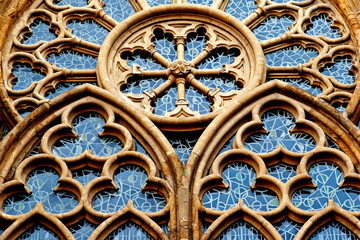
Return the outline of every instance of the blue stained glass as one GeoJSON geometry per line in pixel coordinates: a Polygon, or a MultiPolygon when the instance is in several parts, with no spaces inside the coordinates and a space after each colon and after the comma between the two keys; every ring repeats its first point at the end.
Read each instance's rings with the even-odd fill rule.
{"type": "Polygon", "coordinates": [[[65,213],[70,211],[77,206],[78,200],[72,195],[68,193],[62,192],[57,192],[55,193],[53,189],[58,185],[59,174],[53,169],[49,168],[40,168],[34,170],[30,172],[29,177],[27,181],[27,185],[31,191],[31,194],[29,195],[22,193],[12,195],[6,199],[3,205],[3,209],[4,213],[12,215],[19,215],[24,214],[28,212],[34,208],[37,202],[42,203],[45,207],[45,211],[55,214],[65,213]]]}
{"type": "Polygon", "coordinates": [[[254,0],[230,0],[230,1],[226,9],[226,12],[241,20],[245,19],[248,16],[257,8],[257,6],[254,0]]]}
{"type": "Polygon", "coordinates": [[[47,56],[47,61],[54,64],[58,67],[60,68],[75,69],[94,69],[96,68],[96,64],[97,58],[81,53],[71,50],[65,50],[60,53],[60,54],[56,53],[52,53],[47,56]]]}
{"type": "Polygon", "coordinates": [[[319,15],[312,18],[311,20],[312,24],[308,26],[306,31],[305,32],[306,34],[314,36],[321,36],[321,35],[326,37],[335,39],[336,38],[340,38],[341,36],[340,32],[338,29],[331,26],[333,22],[332,21],[326,14],[319,14],[319,15]]]}
{"type": "Polygon", "coordinates": [[[76,139],[70,139],[66,138],[58,140],[53,149],[53,153],[54,155],[67,158],[76,156],[80,154],[86,150],[91,150],[95,156],[109,156],[114,154],[122,150],[122,142],[118,138],[114,137],[99,137],[99,133],[102,132],[105,123],[103,119],[98,115],[94,113],[90,113],[85,115],[81,115],[76,118],[73,123],[73,129],[80,136],[76,139]]]}
{"type": "Polygon", "coordinates": [[[309,239],[310,240],[326,239],[327,240],[358,240],[359,238],[347,228],[343,225],[338,222],[333,221],[328,223],[318,229],[309,239]]]}
{"type": "Polygon", "coordinates": [[[27,89],[33,82],[37,82],[44,78],[45,78],[46,75],[39,70],[37,69],[32,69],[31,65],[29,63],[25,63],[15,62],[13,65],[12,71],[13,73],[16,77],[17,78],[12,81],[12,84],[13,90],[17,91],[27,89]]]}
{"type": "Polygon", "coordinates": [[[327,76],[331,76],[335,78],[337,82],[344,84],[350,84],[354,83],[354,77],[349,71],[352,67],[352,61],[351,57],[347,56],[343,56],[345,57],[339,57],[335,58],[334,63],[328,64],[325,65],[323,69],[321,69],[321,73],[327,76]]]}
{"type": "Polygon", "coordinates": [[[326,137],[328,143],[328,147],[331,148],[332,148],[342,151],[342,150],[332,139],[327,136],[326,137]]]}
{"type": "Polygon", "coordinates": [[[169,38],[155,38],[155,40],[154,42],[156,51],[158,51],[161,55],[167,59],[172,62],[176,60],[177,58],[177,54],[175,48],[174,40],[173,40],[169,38]]]}
{"type": "Polygon", "coordinates": [[[304,49],[302,46],[296,45],[288,47],[287,47],[271,53],[266,54],[265,56],[267,64],[267,65],[272,66],[295,66],[299,64],[304,64],[308,62],[309,60],[318,56],[318,52],[314,49],[312,48],[304,49]]]}
{"type": "Polygon", "coordinates": [[[170,134],[166,132],[163,132],[167,138],[177,154],[182,163],[186,163],[196,143],[202,132],[178,132],[175,134],[170,134]]]}
{"type": "Polygon", "coordinates": [[[197,67],[200,69],[219,69],[223,68],[223,65],[227,64],[231,65],[234,61],[234,57],[236,57],[236,54],[234,53],[218,52],[214,54],[206,59],[205,62],[204,62],[197,67]]]}
{"type": "Polygon", "coordinates": [[[204,5],[211,6],[211,5],[213,1],[214,0],[189,0],[186,2],[194,4],[200,4],[204,5]]]}
{"type": "Polygon", "coordinates": [[[203,95],[193,88],[191,87],[190,87],[186,89],[186,98],[189,104],[189,108],[193,111],[196,111],[200,113],[201,114],[205,114],[210,112],[211,103],[207,100],[206,96],[203,95]]]}
{"type": "Polygon", "coordinates": [[[285,183],[291,178],[295,176],[296,174],[296,168],[293,166],[292,166],[283,163],[277,164],[268,168],[268,174],[280,180],[285,183]]]}
{"type": "Polygon", "coordinates": [[[53,3],[59,6],[72,5],[70,6],[78,7],[82,7],[87,5],[87,0],[54,0],[53,3]]]}
{"type": "Polygon", "coordinates": [[[320,87],[315,85],[311,85],[309,81],[306,79],[288,79],[285,78],[281,79],[277,79],[286,82],[292,85],[308,92],[316,96],[322,93],[322,88],[320,87]]]}
{"type": "Polygon", "coordinates": [[[55,90],[53,89],[48,90],[45,94],[45,97],[48,99],[52,99],[70,90],[82,85],[86,83],[89,84],[96,85],[96,83],[90,82],[61,82],[57,84],[56,85],[55,90]]]}
{"type": "Polygon", "coordinates": [[[136,151],[144,154],[148,156],[150,156],[150,155],[144,148],[140,143],[139,141],[134,138],[133,138],[136,145],[136,151]]]}
{"type": "Polygon", "coordinates": [[[292,16],[286,15],[279,18],[280,17],[271,16],[265,19],[260,25],[253,29],[253,32],[260,42],[266,40],[267,40],[278,37],[282,35],[286,32],[289,31],[289,27],[294,23],[294,19],[292,16]]]}
{"type": "Polygon", "coordinates": [[[165,224],[161,224],[160,226],[165,233],[168,234],[168,223],[163,223],[165,224]]]}
{"type": "Polygon", "coordinates": [[[158,87],[163,83],[167,80],[166,79],[156,78],[151,78],[149,79],[128,79],[128,81],[122,92],[127,93],[131,93],[140,95],[141,94],[146,90],[150,92],[158,87]]]}
{"type": "Polygon", "coordinates": [[[306,133],[302,133],[290,134],[290,130],[295,126],[294,118],[291,114],[283,110],[277,109],[279,110],[270,110],[266,112],[262,115],[262,121],[266,130],[268,131],[268,134],[258,133],[252,134],[245,140],[244,145],[246,148],[253,152],[260,153],[266,153],[275,150],[278,145],[282,145],[284,147],[288,150],[294,152],[308,152],[316,147],[316,143],[312,137],[306,133]]]}
{"type": "Polygon", "coordinates": [[[3,140],[10,131],[8,127],[4,124],[3,127],[2,132],[2,136],[1,134],[3,140]]]}
{"type": "Polygon", "coordinates": [[[193,36],[189,36],[186,43],[185,58],[186,61],[190,61],[192,60],[202,52],[206,47],[205,42],[206,44],[206,40],[205,36],[199,35],[195,35],[193,36]]]}
{"type": "Polygon", "coordinates": [[[225,77],[201,77],[197,80],[202,83],[206,86],[212,89],[216,89],[217,88],[221,90],[223,92],[229,92],[233,90],[241,90],[242,88],[237,85],[232,77],[228,76],[223,76],[225,77]]]}
{"type": "Polygon", "coordinates": [[[169,112],[175,109],[175,103],[177,100],[177,89],[175,88],[170,88],[169,90],[165,92],[165,93],[161,98],[157,98],[154,103],[154,106],[155,114],[164,116],[166,112],[169,112]]]}
{"type": "Polygon", "coordinates": [[[18,112],[23,119],[31,113],[34,109],[32,108],[27,108],[25,109],[19,109],[18,112]]]}
{"type": "Polygon", "coordinates": [[[204,234],[209,227],[210,227],[211,223],[204,221],[202,221],[202,230],[204,234]]]}
{"type": "Polygon", "coordinates": [[[17,240],[60,240],[60,236],[59,238],[56,234],[46,227],[42,225],[38,224],[29,229],[24,233],[17,238],[17,240]]]}
{"type": "Polygon", "coordinates": [[[39,154],[40,143],[36,145],[29,154],[28,156],[30,157],[31,156],[39,154]]]}
{"type": "Polygon", "coordinates": [[[218,189],[211,190],[206,193],[203,198],[203,203],[204,207],[222,211],[229,209],[233,207],[237,204],[239,199],[243,200],[245,205],[254,210],[259,211],[269,211],[274,209],[279,205],[278,199],[275,194],[271,191],[266,189],[256,190],[251,190],[251,186],[254,184],[256,177],[254,170],[251,166],[244,163],[232,163],[226,166],[222,174],[223,179],[229,186],[229,190],[216,190],[218,189]]]}
{"type": "Polygon", "coordinates": [[[92,19],[87,19],[82,21],[77,19],[75,20],[71,20],[67,23],[67,27],[73,30],[72,33],[80,38],[90,42],[95,43],[101,45],[105,39],[109,32],[109,31],[94,20],[92,19]]]}
{"type": "Polygon", "coordinates": [[[217,240],[225,240],[236,239],[257,240],[265,240],[265,238],[260,234],[258,230],[248,223],[243,221],[240,221],[233,224],[228,228],[221,233],[216,239],[217,240]]]}
{"type": "Polygon", "coordinates": [[[346,103],[335,102],[332,106],[336,108],[340,113],[344,113],[348,104],[349,103],[344,102],[346,103]]]}
{"type": "Polygon", "coordinates": [[[150,7],[159,6],[157,5],[171,4],[172,2],[172,0],[147,0],[148,3],[150,7]]]}
{"type": "Polygon", "coordinates": [[[122,225],[114,231],[108,236],[107,240],[135,240],[152,239],[149,234],[148,234],[140,227],[136,224],[132,222],[128,222],[123,225],[122,225]]]}
{"type": "Polygon", "coordinates": [[[232,149],[232,144],[235,137],[235,135],[233,135],[225,144],[220,151],[218,155],[220,155],[222,153],[232,149]]]}
{"type": "Polygon", "coordinates": [[[273,225],[280,234],[284,240],[293,240],[301,228],[301,225],[298,223],[291,220],[292,219],[285,218],[285,219],[273,225]]]}
{"type": "Polygon", "coordinates": [[[145,71],[156,70],[161,70],[165,69],[164,67],[159,64],[154,60],[150,57],[145,58],[147,57],[140,56],[140,54],[137,54],[127,59],[128,61],[128,66],[134,67],[133,66],[137,65],[139,66],[141,70],[145,71]]]}
{"type": "Polygon", "coordinates": [[[272,0],[272,2],[279,3],[285,3],[290,1],[297,2],[301,2],[305,0],[272,0]]]}
{"type": "Polygon", "coordinates": [[[83,167],[85,168],[82,168],[75,170],[72,171],[73,178],[78,181],[83,185],[85,186],[92,180],[96,178],[101,176],[101,170],[88,167],[83,167]]]}
{"type": "Polygon", "coordinates": [[[127,165],[119,168],[115,173],[114,180],[119,189],[118,191],[110,190],[106,190],[99,193],[94,197],[93,202],[93,208],[98,211],[108,213],[116,212],[124,208],[128,201],[133,201],[135,208],[141,211],[146,212],[156,212],[162,209],[166,206],[166,202],[164,198],[158,194],[151,192],[147,192],[143,193],[142,188],[146,182],[147,178],[146,172],[140,167],[133,165],[127,165]]]}
{"type": "Polygon", "coordinates": [[[104,0],[102,1],[106,4],[105,5],[104,9],[106,13],[117,21],[120,22],[126,18],[136,13],[135,12],[135,11],[128,0],[104,0]]]}
{"type": "Polygon", "coordinates": [[[335,164],[324,162],[313,164],[310,169],[309,174],[312,180],[316,186],[316,189],[310,188],[304,188],[297,191],[293,194],[292,199],[293,204],[297,207],[309,211],[314,211],[322,209],[326,207],[327,201],[331,199],[342,208],[349,211],[360,211],[360,190],[351,187],[347,187],[339,188],[339,185],[343,179],[343,176],[340,169],[335,164]]]}
{"type": "Polygon", "coordinates": [[[76,240],[87,240],[95,229],[96,229],[96,225],[84,219],[73,225],[69,227],[70,232],[71,232],[76,240]]]}
{"type": "Polygon", "coordinates": [[[50,25],[49,22],[44,21],[43,19],[38,18],[34,20],[34,22],[30,25],[31,31],[32,32],[29,32],[24,35],[24,39],[22,41],[23,44],[34,44],[40,41],[50,41],[56,39],[57,37],[55,34],[54,30],[50,29],[50,25]]]}

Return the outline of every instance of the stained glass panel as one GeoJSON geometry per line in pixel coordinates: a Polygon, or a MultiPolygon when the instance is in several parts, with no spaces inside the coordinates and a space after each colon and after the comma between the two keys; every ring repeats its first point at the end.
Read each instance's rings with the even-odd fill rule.
{"type": "Polygon", "coordinates": [[[223,92],[229,92],[233,90],[241,90],[242,88],[237,85],[232,77],[228,76],[223,76],[225,77],[201,77],[197,80],[202,83],[206,86],[212,89],[216,89],[217,88],[221,90],[223,92]]]}
{"type": "Polygon", "coordinates": [[[288,47],[287,47],[271,53],[266,54],[265,56],[267,65],[272,66],[295,66],[299,64],[303,64],[308,62],[309,60],[318,56],[318,52],[314,49],[312,48],[304,49],[302,46],[296,45],[288,47]]]}
{"type": "Polygon", "coordinates": [[[80,182],[83,186],[85,186],[92,180],[96,178],[101,176],[101,170],[88,167],[83,167],[85,168],[82,168],[75,170],[72,171],[72,177],[76,180],[80,182]]]}
{"type": "Polygon", "coordinates": [[[191,87],[190,87],[186,89],[186,98],[189,104],[189,108],[193,111],[196,111],[200,113],[201,114],[205,114],[210,112],[211,103],[210,103],[206,97],[193,88],[191,87]]]}
{"type": "Polygon", "coordinates": [[[234,53],[228,53],[223,51],[219,51],[217,52],[206,59],[205,62],[204,62],[197,67],[200,69],[219,69],[223,68],[223,65],[226,64],[232,64],[234,61],[234,57],[236,57],[238,55],[234,53]]]}
{"type": "Polygon", "coordinates": [[[254,29],[253,28],[253,32],[260,42],[263,41],[277,37],[282,35],[286,32],[289,31],[289,27],[294,23],[294,19],[292,16],[286,15],[281,17],[270,16],[264,20],[261,24],[254,29]]]}
{"type": "Polygon", "coordinates": [[[177,89],[175,88],[170,88],[169,90],[165,92],[165,94],[161,97],[156,99],[154,103],[154,109],[155,114],[164,116],[166,112],[169,112],[175,109],[175,103],[177,100],[177,89]]]}
{"type": "Polygon", "coordinates": [[[331,26],[333,22],[332,21],[326,14],[319,14],[319,15],[312,18],[311,20],[312,24],[308,26],[307,30],[305,32],[306,34],[314,36],[322,36],[320,35],[330,38],[337,38],[341,37],[340,31],[338,29],[331,26]]]}
{"type": "Polygon", "coordinates": [[[260,234],[258,230],[248,223],[243,221],[240,221],[233,224],[223,232],[215,239],[218,240],[225,240],[236,239],[257,240],[265,240],[265,238],[260,234]]]}
{"type": "Polygon", "coordinates": [[[32,69],[31,65],[29,63],[25,63],[15,62],[13,65],[12,73],[16,76],[16,79],[12,81],[12,86],[15,91],[23,90],[29,87],[33,82],[37,82],[44,78],[45,78],[46,75],[39,70],[37,69],[32,69]]]}
{"type": "Polygon", "coordinates": [[[132,222],[127,222],[126,224],[122,225],[114,231],[108,236],[107,240],[135,240],[152,239],[143,229],[136,224],[132,222]]]}
{"type": "Polygon", "coordinates": [[[87,0],[54,0],[53,3],[59,6],[71,5],[75,7],[83,7],[87,5],[87,0]]]}
{"type": "Polygon", "coordinates": [[[117,21],[120,22],[126,18],[134,14],[136,12],[135,11],[128,0],[102,0],[105,4],[104,9],[106,13],[117,21]]]}
{"type": "Polygon", "coordinates": [[[118,191],[110,190],[106,190],[99,193],[94,197],[93,202],[93,208],[98,211],[108,213],[116,212],[124,208],[128,201],[133,201],[135,208],[141,211],[146,212],[156,212],[162,209],[166,206],[166,202],[164,198],[158,194],[150,192],[143,193],[142,188],[146,182],[147,178],[146,172],[140,167],[133,165],[127,165],[119,168],[115,173],[114,180],[119,189],[118,191]]]}
{"type": "Polygon", "coordinates": [[[290,130],[295,126],[294,117],[289,113],[283,110],[277,109],[279,110],[272,110],[268,111],[263,114],[261,119],[264,124],[264,128],[268,131],[268,134],[258,133],[253,134],[245,140],[244,145],[246,148],[253,152],[260,153],[266,153],[275,150],[278,145],[282,145],[284,147],[288,150],[294,152],[308,152],[316,147],[316,143],[312,137],[306,133],[302,133],[290,134],[290,130]]]}
{"type": "Polygon", "coordinates": [[[158,51],[162,56],[166,58],[171,62],[175,61],[177,59],[177,55],[175,47],[174,40],[168,37],[164,37],[160,38],[161,37],[156,37],[154,42],[156,51],[158,51]]]}
{"type": "Polygon", "coordinates": [[[69,227],[70,232],[71,232],[76,240],[88,240],[93,231],[96,229],[96,225],[84,219],[73,225],[69,227]]]}
{"type": "Polygon", "coordinates": [[[56,39],[57,35],[56,37],[54,30],[50,29],[50,24],[42,19],[40,18],[36,18],[30,26],[31,30],[32,31],[25,34],[23,39],[21,42],[24,44],[34,44],[40,41],[50,41],[56,39]]]}
{"type": "Polygon", "coordinates": [[[24,233],[17,238],[17,240],[40,240],[44,239],[49,240],[60,240],[60,236],[59,238],[56,234],[46,227],[42,225],[37,224],[29,229],[24,233]]]}
{"type": "Polygon", "coordinates": [[[189,0],[186,2],[194,4],[200,4],[204,5],[211,6],[211,5],[213,1],[214,0],[189,0]]]}
{"type": "Polygon", "coordinates": [[[125,87],[123,87],[122,92],[126,93],[141,94],[146,90],[150,92],[158,87],[167,80],[165,79],[159,78],[139,79],[130,78],[127,83],[125,87]]]}
{"type": "Polygon", "coordinates": [[[333,221],[331,222],[326,224],[318,229],[309,239],[310,240],[326,239],[327,240],[358,240],[359,238],[347,228],[338,222],[333,221]]]}
{"type": "Polygon", "coordinates": [[[76,133],[79,134],[79,137],[75,139],[71,139],[65,138],[58,141],[53,148],[53,153],[54,155],[67,158],[76,156],[80,154],[86,150],[91,150],[95,156],[109,156],[114,154],[122,150],[122,142],[118,138],[112,137],[99,137],[99,133],[102,132],[105,123],[103,119],[98,115],[94,113],[88,113],[90,114],[81,115],[75,118],[73,124],[73,128],[76,133]]]}
{"type": "Polygon", "coordinates": [[[226,9],[226,12],[241,20],[245,19],[248,16],[257,8],[257,6],[254,0],[230,0],[230,1],[226,9]]]}
{"type": "Polygon", "coordinates": [[[56,53],[52,53],[47,56],[47,61],[54,64],[58,67],[60,68],[75,69],[95,69],[96,67],[96,63],[97,59],[94,57],[90,56],[71,50],[65,50],[60,52],[60,54],[56,53]]]}
{"type": "Polygon", "coordinates": [[[296,174],[296,167],[287,164],[281,163],[279,163],[268,168],[268,174],[280,180],[285,183],[291,178],[295,176],[296,174]]]}
{"type": "Polygon", "coordinates": [[[293,240],[301,228],[301,224],[295,222],[288,218],[285,218],[285,219],[275,224],[274,225],[274,226],[284,240],[293,240]]]}
{"type": "Polygon", "coordinates": [[[196,34],[197,35],[188,36],[186,44],[185,56],[185,60],[187,61],[191,61],[192,60],[202,52],[206,47],[205,42],[206,44],[206,39],[204,35],[196,34]]]}
{"type": "Polygon", "coordinates": [[[128,58],[128,66],[134,67],[135,65],[140,66],[140,69],[144,71],[155,70],[161,70],[166,69],[150,57],[146,57],[139,55],[141,54],[137,54],[133,56],[128,58]]]}
{"type": "Polygon", "coordinates": [[[244,201],[245,205],[254,210],[259,211],[269,211],[274,209],[279,205],[278,199],[274,193],[269,190],[258,190],[253,191],[250,187],[254,184],[256,177],[254,170],[252,167],[244,163],[231,163],[223,170],[222,176],[225,182],[229,185],[229,191],[215,189],[207,192],[203,198],[203,203],[204,207],[222,211],[229,209],[233,207],[237,204],[239,199],[242,199],[244,201]]]}
{"type": "Polygon", "coordinates": [[[6,199],[3,205],[3,211],[8,214],[13,215],[19,215],[24,214],[28,212],[34,208],[37,202],[42,203],[45,207],[45,211],[52,213],[57,214],[68,212],[77,206],[78,201],[74,196],[64,192],[54,192],[54,188],[58,185],[59,174],[53,169],[49,168],[40,168],[32,171],[29,175],[27,182],[27,186],[31,190],[31,194],[29,195],[23,193],[17,194],[12,195],[6,199]]]}
{"type": "Polygon", "coordinates": [[[147,0],[148,3],[150,7],[159,6],[157,5],[171,4],[172,2],[172,0],[147,0]]]}
{"type": "Polygon", "coordinates": [[[327,76],[330,76],[335,78],[337,82],[344,84],[350,84],[354,82],[354,77],[349,71],[352,67],[352,61],[351,57],[347,56],[343,56],[345,57],[339,57],[335,58],[334,62],[330,64],[326,64],[324,68],[322,70],[321,68],[321,73],[327,76]]]}
{"type": "Polygon", "coordinates": [[[72,33],[80,38],[90,42],[95,43],[101,45],[105,39],[109,32],[109,31],[94,20],[92,19],[87,19],[82,21],[77,19],[73,20],[71,20],[67,23],[67,27],[73,30],[72,33]]]}
{"type": "Polygon", "coordinates": [[[351,187],[347,187],[339,188],[339,185],[343,179],[343,176],[340,169],[335,164],[324,162],[313,164],[313,166],[310,169],[309,174],[312,180],[316,186],[316,189],[308,188],[304,188],[297,191],[293,194],[292,199],[293,204],[297,207],[309,211],[314,211],[319,210],[325,208],[328,200],[332,199],[341,207],[346,210],[351,211],[360,211],[360,190],[351,187]]]}

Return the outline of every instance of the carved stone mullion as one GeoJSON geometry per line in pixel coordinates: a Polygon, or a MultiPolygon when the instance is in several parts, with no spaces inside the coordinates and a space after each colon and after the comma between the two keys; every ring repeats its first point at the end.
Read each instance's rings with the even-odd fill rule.
{"type": "Polygon", "coordinates": [[[186,39],[185,36],[176,36],[175,38],[175,42],[177,50],[177,59],[180,60],[184,60],[185,48],[186,39]]]}

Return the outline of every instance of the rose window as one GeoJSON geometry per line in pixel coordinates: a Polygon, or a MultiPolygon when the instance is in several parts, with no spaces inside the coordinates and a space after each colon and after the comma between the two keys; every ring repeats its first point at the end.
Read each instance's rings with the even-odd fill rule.
{"type": "Polygon", "coordinates": [[[340,1],[320,0],[38,0],[32,1],[14,0],[8,5],[0,3],[1,20],[0,35],[1,57],[0,90],[0,239],[192,239],[196,240],[217,239],[360,239],[359,219],[360,215],[360,127],[359,48],[358,23],[349,0],[340,1]]]}

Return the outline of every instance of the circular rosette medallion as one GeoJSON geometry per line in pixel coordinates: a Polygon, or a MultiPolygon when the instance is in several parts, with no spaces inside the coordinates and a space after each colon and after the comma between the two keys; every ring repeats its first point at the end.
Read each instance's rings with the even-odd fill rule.
{"type": "Polygon", "coordinates": [[[242,92],[253,88],[265,81],[265,57],[259,42],[250,30],[238,20],[221,11],[204,6],[192,5],[173,5],[156,7],[136,14],[121,23],[112,30],[102,45],[99,55],[97,70],[99,85],[117,95],[123,94],[146,113],[155,121],[170,125],[177,118],[181,117],[185,123],[205,122],[213,118],[221,108],[227,105],[242,92]]]}

